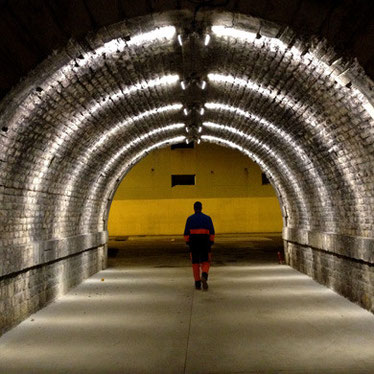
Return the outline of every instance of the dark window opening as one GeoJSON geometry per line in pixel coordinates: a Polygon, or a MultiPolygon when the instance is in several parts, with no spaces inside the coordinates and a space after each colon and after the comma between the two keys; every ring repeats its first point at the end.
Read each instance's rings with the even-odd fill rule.
{"type": "Polygon", "coordinates": [[[194,142],[189,142],[188,144],[185,142],[181,143],[179,143],[171,145],[171,150],[178,149],[193,149],[194,147],[194,142]]]}
{"type": "Polygon", "coordinates": [[[266,185],[270,184],[270,182],[265,173],[262,173],[262,185],[266,185]]]}
{"type": "Polygon", "coordinates": [[[171,178],[171,186],[173,187],[177,185],[195,185],[195,175],[172,175],[171,178]]]}

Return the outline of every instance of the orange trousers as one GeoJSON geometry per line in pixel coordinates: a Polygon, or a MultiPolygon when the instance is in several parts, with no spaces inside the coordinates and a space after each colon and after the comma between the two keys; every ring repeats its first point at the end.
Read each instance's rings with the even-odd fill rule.
{"type": "Polygon", "coordinates": [[[193,263],[192,265],[194,280],[196,281],[200,281],[201,279],[201,273],[205,273],[204,272],[208,274],[209,273],[211,258],[211,253],[209,253],[209,261],[205,261],[201,263],[193,263]],[[200,271],[201,268],[201,272],[200,271]]]}

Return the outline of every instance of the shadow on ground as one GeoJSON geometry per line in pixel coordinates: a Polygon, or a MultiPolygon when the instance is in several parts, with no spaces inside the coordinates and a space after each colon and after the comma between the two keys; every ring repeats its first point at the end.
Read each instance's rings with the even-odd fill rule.
{"type": "MultiPolygon", "coordinates": [[[[155,267],[175,267],[186,266],[189,262],[189,250],[181,236],[150,236],[138,237],[112,237],[109,241],[108,252],[109,256],[108,267],[114,267],[132,265],[143,265],[145,258],[148,265],[152,265],[155,267]]],[[[280,233],[256,233],[254,234],[235,234],[217,235],[215,244],[212,248],[213,257],[212,264],[214,266],[236,265],[266,263],[278,263],[278,251],[283,256],[283,243],[280,233]]]]}

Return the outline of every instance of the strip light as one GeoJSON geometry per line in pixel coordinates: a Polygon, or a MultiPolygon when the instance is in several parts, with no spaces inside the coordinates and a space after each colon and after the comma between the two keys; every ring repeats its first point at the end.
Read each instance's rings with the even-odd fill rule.
{"type": "Polygon", "coordinates": [[[365,109],[374,120],[374,107],[368,100],[367,102],[363,104],[363,106],[365,109]]]}
{"type": "Polygon", "coordinates": [[[138,46],[145,43],[149,43],[153,42],[157,40],[170,40],[175,36],[176,32],[176,28],[173,26],[164,26],[145,33],[138,34],[133,37],[131,37],[130,41],[127,42],[127,45],[134,45],[138,46]]]}
{"type": "Polygon", "coordinates": [[[211,81],[219,83],[228,83],[234,85],[247,88],[251,90],[256,91],[267,97],[273,99],[277,96],[276,92],[273,91],[269,89],[261,87],[260,85],[249,80],[247,80],[240,78],[235,77],[231,75],[211,73],[208,74],[208,79],[211,81]]]}
{"type": "Polygon", "coordinates": [[[213,25],[211,29],[214,34],[219,37],[229,37],[246,41],[251,42],[252,42],[256,39],[257,33],[252,32],[239,29],[235,28],[216,25],[213,25]]]}
{"type": "Polygon", "coordinates": [[[180,46],[183,46],[183,42],[181,34],[178,34],[177,39],[180,46]]]}
{"type": "Polygon", "coordinates": [[[141,158],[146,154],[153,150],[162,146],[163,145],[168,144],[181,143],[185,141],[187,137],[183,136],[177,136],[179,137],[170,138],[157,143],[145,149],[140,152],[127,163],[127,165],[131,165],[136,162],[139,158],[141,158]]]}
{"type": "MultiPolygon", "coordinates": [[[[152,88],[156,86],[165,86],[174,84],[179,81],[179,75],[177,74],[169,74],[171,75],[167,75],[146,81],[142,81],[121,91],[122,95],[118,93],[121,96],[130,94],[136,91],[143,90],[148,88],[152,88]]],[[[113,98],[112,94],[110,98],[113,98]]]]}
{"type": "Polygon", "coordinates": [[[302,54],[302,51],[295,47],[288,48],[290,47],[278,38],[273,38],[266,36],[259,35],[259,38],[257,38],[258,34],[255,32],[245,30],[231,27],[227,27],[219,25],[214,25],[216,26],[212,26],[212,32],[218,37],[223,37],[234,38],[240,41],[244,42],[253,43],[257,47],[262,47],[263,42],[267,43],[269,49],[273,51],[277,51],[278,50],[282,53],[286,53],[288,52],[292,54],[292,57],[296,57],[300,59],[302,54]]]}
{"type": "Polygon", "coordinates": [[[118,124],[113,126],[109,131],[102,135],[98,141],[86,152],[90,153],[95,150],[105,142],[111,137],[115,135],[121,130],[125,127],[127,127],[133,124],[138,121],[142,120],[153,115],[159,114],[167,112],[180,110],[184,106],[180,103],[173,104],[164,106],[152,109],[148,111],[143,112],[136,116],[130,118],[124,121],[119,122],[118,124]]]}
{"type": "Polygon", "coordinates": [[[230,105],[213,102],[205,103],[205,107],[210,110],[221,110],[229,112],[244,117],[265,127],[278,134],[289,143],[291,144],[293,148],[298,150],[298,152],[304,152],[296,143],[289,134],[285,132],[281,129],[270,122],[251,113],[245,111],[237,107],[234,107],[230,105]]]}
{"type": "Polygon", "coordinates": [[[219,124],[211,122],[203,122],[203,126],[209,128],[218,129],[224,131],[226,131],[239,136],[246,139],[263,148],[271,155],[276,158],[279,163],[280,160],[275,155],[273,151],[265,144],[261,143],[259,140],[254,137],[243,132],[234,127],[219,124]]]}
{"type": "Polygon", "coordinates": [[[222,143],[230,147],[231,148],[236,149],[244,153],[251,158],[253,158],[257,163],[259,159],[259,158],[251,152],[250,152],[241,146],[235,143],[225,139],[209,135],[202,135],[201,138],[202,139],[207,141],[214,142],[222,143]]]}
{"type": "Polygon", "coordinates": [[[185,127],[185,123],[175,123],[177,124],[172,124],[167,126],[156,128],[130,141],[118,152],[116,154],[102,170],[102,174],[105,174],[110,166],[127,151],[144,140],[149,138],[157,134],[183,128],[185,127]]]}

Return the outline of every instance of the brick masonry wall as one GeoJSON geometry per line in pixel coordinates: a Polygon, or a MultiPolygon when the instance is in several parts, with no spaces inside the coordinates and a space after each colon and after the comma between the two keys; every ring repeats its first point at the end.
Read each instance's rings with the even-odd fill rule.
{"type": "Polygon", "coordinates": [[[345,297],[367,309],[374,313],[374,264],[360,261],[334,253],[304,245],[285,241],[285,252],[288,264],[298,270],[308,275],[320,283],[332,289],[345,297]]]}
{"type": "Polygon", "coordinates": [[[104,245],[99,247],[93,248],[70,256],[37,266],[33,268],[6,276],[0,277],[0,335],[49,303],[65,293],[70,289],[95,273],[106,267],[107,247],[104,245]]]}

